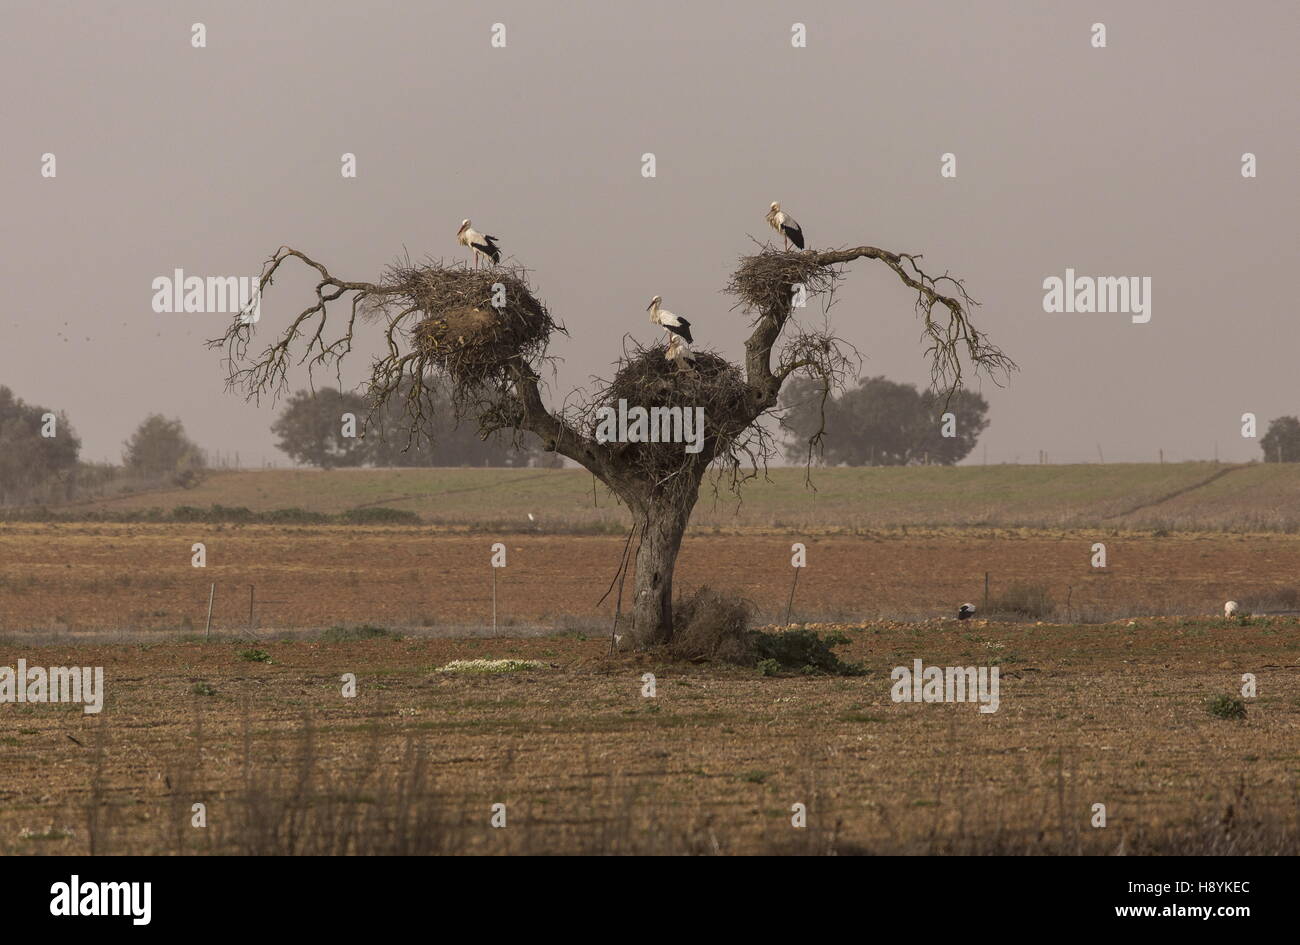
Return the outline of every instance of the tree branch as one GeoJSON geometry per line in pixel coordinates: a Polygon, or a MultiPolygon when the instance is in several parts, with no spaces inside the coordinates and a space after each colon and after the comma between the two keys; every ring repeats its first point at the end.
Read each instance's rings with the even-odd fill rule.
{"type": "Polygon", "coordinates": [[[806,334],[797,339],[798,356],[782,358],[784,363],[773,369],[772,351],[792,313],[799,286],[807,297],[824,292],[832,299],[842,272],[838,267],[861,258],[881,260],[897,274],[902,282],[917,293],[915,307],[923,317],[923,336],[928,342],[925,352],[931,361],[931,388],[945,391],[948,399],[961,387],[964,375],[963,355],[975,369],[991,375],[1012,373],[1017,366],[972,323],[971,310],[978,304],[967,292],[962,281],[946,273],[934,278],[919,267],[920,254],[896,253],[869,246],[846,249],[780,253],[770,250],[744,259],[729,288],[757,315],[754,328],[746,344],[746,373],[756,415],[777,405],[781,386],[788,377],[800,370],[828,379],[834,372],[826,362],[835,339],[806,334]],[[947,312],[946,318],[936,313],[936,307],[947,312]]]}
{"type": "Polygon", "coordinates": [[[519,427],[530,431],[542,438],[545,449],[559,453],[577,462],[612,488],[620,479],[613,467],[612,456],[609,446],[582,434],[563,418],[545,407],[541,396],[538,374],[529,364],[517,362],[511,366],[512,382],[515,396],[521,409],[519,427]]]}
{"type": "MultiPolygon", "coordinates": [[[[258,285],[259,295],[267,288],[282,264],[295,257],[321,276],[315,287],[315,303],[304,309],[258,356],[249,359],[248,352],[256,325],[244,311],[238,314],[221,338],[209,340],[209,347],[224,348],[229,372],[227,388],[241,389],[250,400],[286,390],[288,369],[306,363],[309,370],[331,362],[336,366],[351,352],[357,315],[376,310],[388,317],[384,333],[386,352],[373,360],[368,391],[372,418],[401,387],[404,375],[416,381],[406,394],[409,415],[414,428],[423,424],[423,377],[441,367],[428,350],[412,342],[412,327],[404,323],[410,316],[417,315],[416,325],[444,314],[432,299],[429,280],[443,275],[453,282],[465,276],[455,268],[393,266],[382,284],[338,279],[322,264],[296,249],[282,245],[264,266],[258,285]],[[331,305],[350,294],[346,325],[342,333],[331,341],[325,336],[331,305]],[[307,337],[306,347],[295,361],[295,341],[307,337]]],[[[580,433],[560,415],[547,410],[542,400],[538,373],[527,357],[533,355],[544,360],[544,344],[511,355],[504,366],[505,389],[460,393],[477,398],[480,425],[493,424],[529,431],[541,437],[547,448],[575,460],[612,486],[618,480],[608,447],[580,433]]],[[[511,283],[516,294],[528,292],[522,282],[511,283]]],[[[516,273],[501,278],[517,278],[516,273]]]]}

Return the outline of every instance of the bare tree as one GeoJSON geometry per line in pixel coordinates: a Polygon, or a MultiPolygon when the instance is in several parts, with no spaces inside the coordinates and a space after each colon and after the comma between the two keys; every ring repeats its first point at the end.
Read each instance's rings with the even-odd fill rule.
{"type": "MultiPolygon", "coordinates": [[[[693,369],[681,371],[665,359],[663,347],[631,347],[618,362],[613,379],[590,392],[573,392],[558,409],[547,408],[541,373],[550,360],[546,349],[553,332],[563,331],[530,288],[525,269],[506,266],[476,271],[462,264],[397,262],[376,283],[341,280],[299,250],[283,246],[266,262],[259,284],[264,292],[283,263],[294,258],[318,272],[314,301],[262,352],[249,356],[254,324],[241,314],[212,346],[225,350],[230,386],[255,399],[284,391],[293,364],[335,368],[352,350],[358,318],[383,322],[385,349],[373,358],[367,391],[373,413],[401,391],[413,438],[422,427],[423,384],[439,376],[450,382],[457,418],[476,419],[481,433],[532,431],[551,450],[578,462],[602,482],[631,510],[636,544],[632,627],[622,638],[622,649],[660,645],[672,639],[672,577],[684,533],[706,475],[713,469],[713,486],[735,489],[761,473],[776,449],[761,420],[777,408],[782,384],[794,374],[818,378],[827,394],[856,373],[856,352],[829,330],[829,310],[845,264],[864,258],[884,262],[914,294],[935,391],[950,394],[961,387],[966,369],[1006,375],[1016,366],[971,323],[973,302],[961,281],[946,274],[933,278],[919,267],[921,257],[865,246],[839,250],[780,252],[767,248],[742,259],[727,288],[751,323],[743,368],[709,352],[697,352],[693,369]],[[600,410],[621,400],[644,407],[704,408],[705,430],[701,452],[689,454],[681,443],[605,443],[595,434],[600,410]],[[822,325],[807,325],[795,314],[816,296],[822,298],[822,325]],[[344,327],[327,335],[331,304],[345,305],[344,327]]],[[[811,437],[810,450],[820,440],[820,430],[811,437]]]]}

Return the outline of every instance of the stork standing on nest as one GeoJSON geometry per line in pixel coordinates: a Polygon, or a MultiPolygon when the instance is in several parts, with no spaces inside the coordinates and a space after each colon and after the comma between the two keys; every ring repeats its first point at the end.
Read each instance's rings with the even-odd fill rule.
{"type": "Polygon", "coordinates": [[[688,343],[694,343],[690,330],[690,322],[684,318],[668,311],[660,308],[662,298],[656,294],[647,309],[650,313],[650,323],[662,326],[670,337],[678,336],[688,343]]]}
{"type": "Polygon", "coordinates": [[[689,345],[681,336],[673,335],[665,352],[665,359],[674,363],[678,371],[689,369],[694,370],[696,363],[696,357],[691,351],[689,345]]]}
{"type": "Polygon", "coordinates": [[[480,233],[472,228],[470,219],[464,219],[459,229],[457,238],[458,242],[471,248],[476,270],[481,256],[490,259],[493,265],[499,264],[500,258],[500,248],[495,244],[496,237],[480,233]]]}
{"type": "Polygon", "coordinates": [[[788,250],[791,242],[800,250],[804,249],[805,244],[802,230],[796,221],[782,210],[779,203],[774,201],[770,204],[770,208],[766,218],[769,225],[783,236],[785,250],[788,250]]]}

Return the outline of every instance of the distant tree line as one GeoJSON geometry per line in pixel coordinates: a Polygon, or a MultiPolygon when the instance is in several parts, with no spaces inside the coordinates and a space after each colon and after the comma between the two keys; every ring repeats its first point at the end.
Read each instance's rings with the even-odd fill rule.
{"type": "Polygon", "coordinates": [[[1273,420],[1265,434],[1260,440],[1265,462],[1300,462],[1300,419],[1294,416],[1282,416],[1273,420]]]}
{"type": "Polygon", "coordinates": [[[25,403],[6,386],[0,386],[0,505],[33,505],[69,501],[127,478],[139,485],[171,484],[189,487],[200,481],[205,465],[200,451],[186,436],[180,421],[155,414],[147,417],[124,444],[121,467],[100,463],[82,463],[79,458],[81,443],[66,414],[41,405],[25,403]]]}
{"type": "MultiPolygon", "coordinates": [[[[829,465],[863,465],[954,464],[969,455],[987,424],[987,402],[977,393],[961,390],[946,405],[930,391],[921,392],[914,386],[878,377],[864,379],[838,396],[823,393],[822,385],[810,379],[797,379],[787,385],[781,400],[785,413],[782,424],[790,434],[785,448],[788,460],[802,462],[808,457],[808,440],[820,430],[823,436],[814,457],[829,465]],[[953,413],[952,436],[944,436],[943,413],[953,413]]],[[[1300,462],[1300,418],[1288,415],[1274,418],[1259,443],[1265,462],[1300,462]]]]}
{"type": "Polygon", "coordinates": [[[801,377],[787,384],[781,400],[785,413],[781,424],[791,433],[786,446],[787,458],[796,463],[807,459],[810,439],[820,430],[823,435],[813,457],[829,465],[954,465],[973,451],[979,436],[988,425],[986,400],[977,393],[961,389],[947,402],[930,391],[920,392],[914,385],[895,382],[883,377],[866,378],[839,395],[827,394],[819,382],[801,377]],[[944,414],[953,414],[945,423],[944,414]]]}
{"type": "Polygon", "coordinates": [[[188,488],[201,481],[206,465],[202,452],[186,435],[180,419],[168,419],[159,414],[150,414],[124,444],[123,462],[129,471],[148,478],[169,479],[176,484],[188,488]]]}
{"type": "Polygon", "coordinates": [[[66,500],[75,493],[77,460],[81,444],[65,414],[45,407],[27,403],[16,397],[8,387],[0,386],[0,505],[66,500]]]}
{"type": "MultiPolygon", "coordinates": [[[[948,404],[913,386],[874,376],[837,396],[823,397],[819,384],[799,378],[789,383],[782,397],[789,460],[803,462],[809,437],[824,429],[819,459],[829,465],[955,464],[970,454],[987,424],[987,403],[979,394],[961,390],[948,404]],[[943,436],[943,413],[953,413],[952,437],[943,436]]],[[[558,464],[556,454],[545,452],[530,433],[517,444],[501,436],[482,438],[472,424],[457,425],[445,390],[433,389],[424,405],[424,436],[408,443],[407,427],[393,415],[405,398],[399,397],[367,427],[368,405],[362,396],[325,387],[315,392],[300,390],[290,398],[272,426],[279,448],[298,462],[319,467],[537,466],[558,464]],[[344,418],[349,413],[356,419],[348,437],[344,418]]],[[[22,401],[8,387],[0,386],[0,507],[64,502],[111,488],[197,485],[208,471],[203,452],[187,436],[180,420],[153,413],[145,418],[123,445],[122,465],[79,462],[81,441],[64,412],[22,401]]],[[[1265,462],[1300,462],[1300,418],[1289,415],[1273,419],[1259,442],[1265,462]]]]}
{"type": "Polygon", "coordinates": [[[558,457],[541,449],[540,441],[533,434],[522,434],[517,443],[499,433],[483,438],[473,423],[457,423],[447,387],[426,382],[420,409],[422,420],[417,438],[409,435],[410,424],[403,419],[412,385],[408,382],[372,417],[369,403],[362,395],[327,387],[314,390],[299,390],[290,397],[270,429],[278,437],[277,447],[299,463],[325,468],[369,466],[379,467],[490,466],[498,467],[553,466],[561,464],[558,457]]]}

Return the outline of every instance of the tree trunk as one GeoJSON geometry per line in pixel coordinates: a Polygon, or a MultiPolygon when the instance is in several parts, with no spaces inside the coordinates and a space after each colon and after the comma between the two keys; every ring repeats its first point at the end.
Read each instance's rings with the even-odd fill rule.
{"type": "Polygon", "coordinates": [[[669,643],[673,629],[672,601],[673,575],[677,557],[695,498],[693,493],[689,502],[682,503],[682,507],[651,503],[640,510],[641,539],[636,553],[632,627],[625,631],[618,647],[622,650],[640,649],[669,643]]]}

